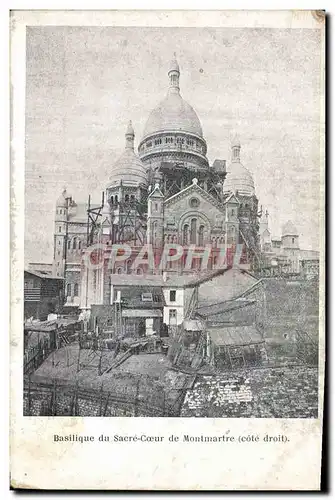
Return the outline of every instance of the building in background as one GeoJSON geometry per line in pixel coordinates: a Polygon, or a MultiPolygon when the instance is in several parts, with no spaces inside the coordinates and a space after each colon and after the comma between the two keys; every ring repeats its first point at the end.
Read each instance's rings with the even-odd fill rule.
{"type": "Polygon", "coordinates": [[[318,277],[319,271],[319,252],[311,250],[305,250],[300,248],[299,237],[299,233],[292,221],[288,221],[282,228],[282,234],[280,238],[271,238],[271,234],[268,225],[268,215],[267,211],[261,220],[260,229],[260,236],[263,267],[264,272],[268,272],[272,275],[284,274],[301,274],[308,279],[318,277]]]}

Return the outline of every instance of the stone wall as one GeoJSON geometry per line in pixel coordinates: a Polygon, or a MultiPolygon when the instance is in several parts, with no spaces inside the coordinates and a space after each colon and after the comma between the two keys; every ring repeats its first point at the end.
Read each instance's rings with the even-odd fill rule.
{"type": "Polygon", "coordinates": [[[317,418],[318,410],[318,369],[304,366],[291,367],[255,369],[241,372],[228,373],[212,376],[198,376],[192,390],[188,390],[181,410],[181,417],[210,417],[245,418],[317,418]]]}

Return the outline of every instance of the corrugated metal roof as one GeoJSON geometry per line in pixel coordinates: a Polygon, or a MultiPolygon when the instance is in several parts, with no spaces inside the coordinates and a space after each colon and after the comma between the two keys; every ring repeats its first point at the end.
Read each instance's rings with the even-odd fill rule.
{"type": "Polygon", "coordinates": [[[63,327],[76,324],[80,322],[76,319],[59,318],[59,319],[47,321],[25,322],[24,329],[30,331],[49,332],[57,329],[63,327]]]}
{"type": "Polygon", "coordinates": [[[144,275],[127,275],[111,274],[111,285],[120,286],[138,286],[142,287],[147,286],[157,286],[165,288],[178,287],[182,287],[186,285],[191,281],[194,280],[194,276],[190,275],[172,276],[167,277],[165,281],[163,275],[152,275],[148,274],[144,275]]]}
{"type": "Polygon", "coordinates": [[[257,330],[255,326],[252,325],[248,326],[237,326],[229,326],[213,327],[208,330],[210,337],[214,344],[222,346],[245,345],[251,344],[260,343],[264,342],[263,338],[257,330]]]}
{"type": "Polygon", "coordinates": [[[154,287],[156,286],[161,287],[163,282],[162,281],[162,277],[159,275],[145,275],[147,276],[139,275],[123,275],[111,274],[110,281],[111,285],[118,286],[129,286],[148,287],[146,286],[154,287]]]}
{"type": "Polygon", "coordinates": [[[137,317],[152,318],[156,317],[161,318],[162,316],[162,311],[158,309],[123,309],[122,312],[122,317],[127,318],[135,318],[137,317]]]}
{"type": "Polygon", "coordinates": [[[38,277],[43,279],[47,279],[64,280],[64,278],[52,275],[49,271],[42,271],[28,270],[24,270],[25,275],[27,273],[33,276],[38,277]]]}

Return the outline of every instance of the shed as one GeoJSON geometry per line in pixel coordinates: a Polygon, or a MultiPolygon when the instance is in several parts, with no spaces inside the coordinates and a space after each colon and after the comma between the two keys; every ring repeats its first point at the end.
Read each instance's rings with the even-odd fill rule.
{"type": "Polygon", "coordinates": [[[267,360],[265,345],[265,341],[255,325],[240,326],[236,325],[221,325],[217,326],[211,326],[207,331],[211,347],[211,355],[214,366],[221,369],[232,369],[237,368],[263,365],[267,360]]]}

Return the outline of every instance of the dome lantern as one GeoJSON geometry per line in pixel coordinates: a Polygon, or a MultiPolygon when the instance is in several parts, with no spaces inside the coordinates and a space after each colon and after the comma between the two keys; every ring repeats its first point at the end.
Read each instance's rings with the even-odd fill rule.
{"type": "Polygon", "coordinates": [[[126,139],[126,148],[134,150],[134,141],[135,135],[134,130],[132,125],[132,121],[129,121],[126,131],[125,137],[126,139]]]}
{"type": "Polygon", "coordinates": [[[176,59],[176,55],[174,52],[174,57],[171,61],[170,64],[170,68],[168,72],[168,74],[170,81],[170,92],[180,93],[179,92],[180,88],[179,87],[179,83],[180,71],[178,63],[176,59]]]}
{"type": "Polygon", "coordinates": [[[234,163],[239,163],[240,161],[240,154],[241,146],[240,141],[237,135],[235,135],[232,141],[231,148],[232,146],[232,156],[231,161],[234,163]]]}

